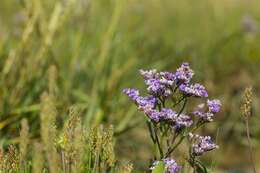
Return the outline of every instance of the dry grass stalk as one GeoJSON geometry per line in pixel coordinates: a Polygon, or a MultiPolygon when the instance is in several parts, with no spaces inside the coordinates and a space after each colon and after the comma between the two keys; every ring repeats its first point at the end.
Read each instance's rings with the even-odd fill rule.
{"type": "Polygon", "coordinates": [[[20,140],[19,146],[20,152],[20,171],[21,169],[24,173],[26,167],[27,153],[29,141],[29,130],[28,121],[25,119],[24,118],[21,122],[20,140]]]}
{"type": "Polygon", "coordinates": [[[250,155],[250,159],[254,173],[256,173],[256,169],[254,160],[253,147],[251,141],[250,133],[249,122],[250,118],[252,114],[252,98],[253,96],[252,87],[247,87],[244,92],[241,108],[241,111],[243,116],[245,120],[246,128],[247,138],[249,150],[250,155]]]}
{"type": "Polygon", "coordinates": [[[55,104],[52,97],[46,93],[45,92],[42,96],[41,101],[41,136],[45,149],[44,147],[45,151],[46,154],[49,167],[51,173],[53,173],[57,172],[58,168],[58,154],[56,148],[55,143],[57,136],[57,132],[55,123],[56,121],[56,111],[55,104]]]}

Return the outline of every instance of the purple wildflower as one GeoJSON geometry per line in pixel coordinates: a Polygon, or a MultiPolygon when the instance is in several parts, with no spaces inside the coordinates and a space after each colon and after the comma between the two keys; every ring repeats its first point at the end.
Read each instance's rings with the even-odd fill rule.
{"type": "Polygon", "coordinates": [[[213,121],[214,114],[220,111],[221,103],[220,101],[215,99],[216,100],[207,100],[207,102],[208,110],[206,112],[203,110],[205,106],[205,104],[202,104],[198,105],[196,109],[193,113],[194,115],[199,117],[204,120],[204,121],[209,122],[213,121]]]}
{"type": "Polygon", "coordinates": [[[174,121],[175,122],[177,117],[177,113],[171,109],[165,108],[164,107],[161,111],[161,117],[166,120],[174,121]]]}
{"type": "Polygon", "coordinates": [[[157,99],[153,96],[151,96],[143,97],[139,95],[139,91],[135,89],[127,88],[128,89],[124,89],[123,92],[124,93],[130,98],[140,107],[148,106],[148,105],[153,108],[153,106],[154,108],[157,102],[157,99]]]}
{"type": "Polygon", "coordinates": [[[163,95],[168,96],[168,94],[165,95],[166,87],[166,86],[161,83],[160,80],[161,79],[148,79],[150,80],[146,80],[146,83],[148,87],[147,89],[150,94],[155,95],[163,95]]]}
{"type": "Polygon", "coordinates": [[[145,97],[139,96],[139,91],[135,89],[131,89],[127,88],[129,89],[124,89],[123,92],[131,98],[137,105],[139,109],[140,110],[144,112],[150,119],[156,122],[158,122],[160,119],[160,113],[155,109],[154,109],[156,105],[157,101],[156,97],[153,96],[149,96],[145,97]]]}
{"type": "Polygon", "coordinates": [[[160,96],[168,97],[171,93],[170,89],[166,87],[170,84],[174,82],[170,80],[172,79],[171,75],[167,73],[167,74],[165,73],[161,74],[159,73],[155,70],[140,70],[140,73],[143,77],[147,86],[148,86],[147,89],[148,93],[153,95],[160,96]]]}
{"type": "Polygon", "coordinates": [[[164,160],[163,158],[164,164],[165,162],[166,173],[176,173],[180,172],[181,168],[179,165],[178,167],[178,165],[174,159],[169,158],[165,158],[164,160]]]}
{"type": "Polygon", "coordinates": [[[156,69],[148,70],[141,70],[143,69],[139,70],[140,74],[142,75],[145,80],[153,79],[157,78],[158,79],[159,78],[159,74],[158,74],[156,69]]]}
{"type": "MultiPolygon", "coordinates": [[[[171,158],[165,158],[161,160],[164,162],[165,166],[165,170],[166,172],[164,173],[179,173],[181,169],[181,165],[180,167],[175,160],[171,158]]],[[[153,166],[149,169],[153,170],[159,163],[159,161],[155,161],[152,165],[153,166]]]]}
{"type": "Polygon", "coordinates": [[[124,93],[134,101],[136,101],[136,100],[139,96],[139,91],[135,89],[129,88],[127,88],[123,90],[123,94],[124,93]]]}
{"type": "Polygon", "coordinates": [[[218,113],[220,111],[221,103],[219,100],[215,99],[213,100],[207,100],[207,104],[210,112],[214,113],[218,113]]]}
{"type": "Polygon", "coordinates": [[[190,127],[193,123],[193,122],[190,116],[184,114],[180,114],[176,119],[176,121],[174,127],[174,128],[179,129],[185,127],[190,127]]]}
{"type": "Polygon", "coordinates": [[[219,147],[217,146],[219,145],[214,144],[213,141],[212,141],[210,136],[203,136],[195,135],[191,137],[194,138],[195,138],[195,142],[196,143],[192,144],[192,152],[195,156],[199,156],[205,153],[206,152],[213,150],[219,147]]]}
{"type": "Polygon", "coordinates": [[[154,109],[148,105],[149,106],[140,107],[140,111],[141,109],[148,117],[149,118],[153,121],[155,122],[159,122],[161,118],[161,116],[160,112],[155,109],[154,109]]]}
{"type": "Polygon", "coordinates": [[[140,97],[137,97],[135,101],[136,101],[136,103],[139,107],[150,106],[152,108],[154,108],[156,106],[157,100],[154,96],[150,96],[144,97],[138,96],[140,97]]]}
{"type": "Polygon", "coordinates": [[[188,84],[192,78],[194,74],[193,70],[189,67],[189,63],[183,63],[180,68],[178,68],[175,74],[176,79],[177,79],[179,84],[183,83],[188,84]]]}
{"type": "Polygon", "coordinates": [[[204,86],[197,83],[193,85],[189,85],[181,84],[179,87],[180,91],[184,93],[184,94],[188,96],[203,97],[208,97],[208,94],[204,86]]]}
{"type": "Polygon", "coordinates": [[[193,123],[193,122],[190,116],[182,114],[181,113],[178,117],[178,114],[176,112],[171,109],[165,108],[163,108],[160,113],[160,117],[161,119],[169,121],[169,123],[173,125],[174,128],[179,129],[185,127],[190,127],[193,123]]]}
{"type": "Polygon", "coordinates": [[[203,120],[207,122],[212,122],[213,120],[214,114],[210,112],[195,111],[194,110],[193,114],[199,117],[203,120]]]}
{"type": "Polygon", "coordinates": [[[174,83],[176,79],[175,74],[170,72],[161,72],[160,75],[161,77],[160,82],[165,85],[168,86],[172,86],[174,83]]]}

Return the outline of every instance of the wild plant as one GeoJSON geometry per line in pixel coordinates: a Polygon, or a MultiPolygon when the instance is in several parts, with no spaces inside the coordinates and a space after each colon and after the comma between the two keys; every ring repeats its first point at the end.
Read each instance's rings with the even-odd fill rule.
{"type": "Polygon", "coordinates": [[[98,173],[129,173],[133,170],[131,164],[126,165],[119,163],[116,159],[114,149],[114,131],[112,126],[107,127],[100,125],[92,127],[84,127],[80,117],[81,113],[81,109],[76,106],[72,106],[69,110],[69,115],[62,128],[60,130],[57,124],[57,110],[54,102],[55,100],[53,95],[45,91],[41,98],[41,139],[31,139],[27,120],[23,119],[21,122],[21,128],[18,148],[16,145],[10,145],[7,150],[5,149],[0,150],[0,173],[50,173],[98,173]]]}
{"type": "Polygon", "coordinates": [[[253,96],[252,87],[247,87],[244,92],[241,108],[241,112],[243,116],[244,122],[245,120],[246,132],[248,145],[250,157],[250,161],[253,169],[253,172],[256,173],[256,169],[254,161],[253,146],[252,146],[250,134],[249,121],[252,115],[252,104],[253,96]]]}
{"type": "Polygon", "coordinates": [[[214,144],[210,136],[201,136],[197,134],[194,134],[199,128],[213,121],[214,115],[220,111],[221,104],[220,101],[215,99],[211,100],[210,99],[204,100],[208,97],[208,93],[203,85],[196,83],[191,83],[191,80],[194,74],[188,63],[184,63],[174,72],[159,72],[155,69],[151,70],[140,70],[140,74],[142,75],[147,86],[147,96],[141,96],[137,89],[124,89],[123,92],[129,96],[137,106],[139,110],[143,112],[146,116],[146,121],[152,142],[153,142],[155,149],[153,156],[153,162],[149,170],[154,171],[161,168],[161,172],[172,173],[176,173],[181,172],[182,168],[173,156],[175,151],[186,141],[187,154],[184,158],[195,172],[200,173],[204,173],[209,172],[205,165],[205,164],[201,162],[200,157],[207,152],[218,148],[218,145],[214,144]],[[195,100],[199,98],[203,100],[203,103],[197,105],[193,110],[189,111],[187,108],[187,104],[189,104],[194,97],[195,100]]]}

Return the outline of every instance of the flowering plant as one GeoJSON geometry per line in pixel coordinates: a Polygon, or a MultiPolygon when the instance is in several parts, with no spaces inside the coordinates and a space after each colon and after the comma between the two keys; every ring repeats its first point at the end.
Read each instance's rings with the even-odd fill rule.
{"type": "Polygon", "coordinates": [[[141,96],[138,90],[129,88],[123,90],[124,93],[137,105],[138,109],[146,115],[147,119],[147,124],[152,141],[156,149],[154,156],[154,161],[150,169],[153,171],[160,162],[164,164],[164,172],[169,173],[177,173],[181,171],[181,167],[177,163],[172,157],[172,154],[182,143],[187,138],[189,150],[187,160],[194,170],[194,172],[207,172],[207,169],[199,159],[200,155],[219,147],[213,143],[210,136],[201,136],[193,133],[199,128],[207,123],[212,122],[214,115],[220,111],[221,104],[219,100],[207,100],[195,107],[194,111],[187,111],[186,106],[189,100],[193,98],[208,98],[208,93],[203,85],[196,83],[192,85],[191,80],[194,74],[188,63],[184,63],[174,72],[159,72],[155,69],[151,70],[140,70],[140,74],[142,75],[147,86],[148,96],[141,96]]]}

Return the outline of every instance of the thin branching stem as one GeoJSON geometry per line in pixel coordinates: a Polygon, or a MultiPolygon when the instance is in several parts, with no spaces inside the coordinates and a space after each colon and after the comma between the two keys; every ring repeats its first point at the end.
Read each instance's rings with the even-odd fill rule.
{"type": "Polygon", "coordinates": [[[183,111],[187,103],[187,99],[188,98],[184,97],[184,102],[177,116],[179,116],[183,111]]]}
{"type": "Polygon", "coordinates": [[[183,135],[175,145],[171,148],[169,148],[165,156],[166,157],[170,156],[173,151],[180,145],[183,140],[184,140],[185,136],[183,135]]]}
{"type": "Polygon", "coordinates": [[[183,101],[186,97],[184,96],[176,102],[172,107],[175,107],[176,106],[183,101]]]}
{"type": "Polygon", "coordinates": [[[154,125],[154,131],[155,139],[157,146],[159,150],[160,156],[160,158],[163,158],[163,154],[164,156],[163,152],[160,141],[159,140],[157,132],[158,132],[157,129],[156,125],[154,125]]]}
{"type": "Polygon", "coordinates": [[[151,126],[151,124],[148,120],[147,123],[147,124],[150,136],[154,144],[155,144],[156,140],[155,142],[155,138],[153,134],[153,130],[151,126]]]}
{"type": "Polygon", "coordinates": [[[253,149],[250,136],[249,122],[249,118],[247,116],[245,120],[246,124],[246,127],[247,139],[249,147],[250,158],[252,166],[254,173],[256,173],[256,170],[254,160],[253,153],[253,149]]]}

